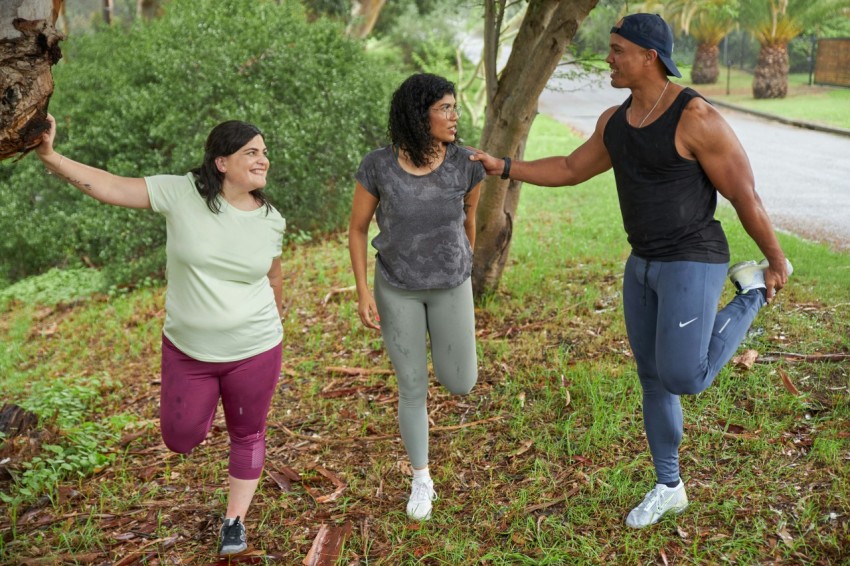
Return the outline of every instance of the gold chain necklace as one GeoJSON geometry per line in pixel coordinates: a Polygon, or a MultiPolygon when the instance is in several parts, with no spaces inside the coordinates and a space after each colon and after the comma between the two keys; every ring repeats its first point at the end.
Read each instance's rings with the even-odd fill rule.
{"type": "Polygon", "coordinates": [[[663,97],[666,90],[670,83],[668,79],[660,95],[653,106],[650,110],[644,117],[643,119],[637,127],[637,128],[641,128],[650,115],[652,114],[657,107],[663,97]]]}

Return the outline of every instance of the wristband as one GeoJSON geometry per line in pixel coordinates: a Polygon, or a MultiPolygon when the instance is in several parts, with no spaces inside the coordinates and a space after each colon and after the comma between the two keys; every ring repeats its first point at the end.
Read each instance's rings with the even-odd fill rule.
{"type": "Polygon", "coordinates": [[[511,166],[511,158],[507,156],[503,157],[504,163],[504,167],[500,177],[502,179],[509,179],[510,172],[511,166]]]}

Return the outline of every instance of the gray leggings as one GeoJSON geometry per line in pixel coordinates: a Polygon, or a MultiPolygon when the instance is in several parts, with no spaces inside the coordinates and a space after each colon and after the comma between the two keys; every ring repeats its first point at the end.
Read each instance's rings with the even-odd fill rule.
{"type": "Polygon", "coordinates": [[[727,265],[684,261],[650,262],[633,255],[627,260],[624,276],[624,311],[627,330],[643,392],[643,408],[644,424],[659,483],[671,483],[679,479],[678,451],[683,432],[683,418],[679,395],[696,395],[708,388],[723,367],[731,358],[744,338],[757,313],[765,303],[764,295],[759,291],[736,296],[718,312],[717,307],[726,277],[727,265]]]}
{"type": "Polygon", "coordinates": [[[427,337],[430,337],[432,363],[438,381],[452,393],[464,395],[470,392],[477,380],[477,359],[475,338],[473,297],[470,278],[456,288],[412,291],[397,288],[387,283],[376,267],[375,274],[374,295],[380,318],[383,340],[396,373],[399,391],[398,413],[401,436],[413,468],[419,469],[428,466],[428,434],[429,426],[426,406],[429,378],[427,359],[427,337]]]}

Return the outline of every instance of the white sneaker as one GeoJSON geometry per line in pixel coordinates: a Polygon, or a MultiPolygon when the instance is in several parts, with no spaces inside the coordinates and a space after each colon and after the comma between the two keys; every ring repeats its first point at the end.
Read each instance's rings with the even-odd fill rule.
{"type": "MultiPolygon", "coordinates": [[[[764,258],[760,263],[752,260],[737,263],[730,267],[728,271],[728,276],[737,289],[739,294],[747,294],[750,290],[759,289],[766,289],[766,284],[764,278],[764,272],[769,266],[769,262],[764,258]]],[[[793,273],[793,268],[790,262],[786,258],[786,264],[787,272],[789,276],[793,273]]]]}
{"type": "Polygon", "coordinates": [[[670,488],[663,484],[657,484],[645,497],[641,504],[634,508],[627,516],[626,523],[631,528],[642,528],[657,523],[660,518],[668,512],[681,513],[687,508],[688,504],[684,483],[680,480],[679,485],[674,488],[670,488]]]}
{"type": "Polygon", "coordinates": [[[413,479],[411,494],[406,509],[408,517],[414,520],[426,520],[430,518],[432,510],[432,502],[438,498],[433,486],[433,482],[430,478],[421,480],[417,479],[413,479]]]}
{"type": "MultiPolygon", "coordinates": [[[[790,276],[793,272],[793,267],[790,261],[786,257],[786,263],[787,275],[790,276]]],[[[769,266],[769,263],[767,259],[764,259],[759,262],[759,265],[762,270],[766,270],[769,266]]]]}

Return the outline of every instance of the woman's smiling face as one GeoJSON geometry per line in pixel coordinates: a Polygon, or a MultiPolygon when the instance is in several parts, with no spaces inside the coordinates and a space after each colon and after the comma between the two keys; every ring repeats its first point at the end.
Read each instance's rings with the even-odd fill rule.
{"type": "Polygon", "coordinates": [[[218,169],[224,174],[224,181],[228,184],[249,191],[266,187],[266,177],[270,163],[267,154],[267,149],[262,136],[258,134],[238,150],[229,156],[216,158],[218,169]]]}

